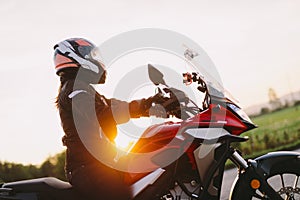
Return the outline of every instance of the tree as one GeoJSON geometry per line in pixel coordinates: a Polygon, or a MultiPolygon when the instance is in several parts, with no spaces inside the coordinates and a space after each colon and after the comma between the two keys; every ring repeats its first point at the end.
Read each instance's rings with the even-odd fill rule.
{"type": "Polygon", "coordinates": [[[282,106],[282,104],[279,98],[278,98],[276,93],[274,89],[273,88],[269,88],[269,102],[271,106],[272,110],[277,110],[281,108],[282,106]]]}
{"type": "Polygon", "coordinates": [[[261,110],[261,114],[266,114],[270,112],[270,109],[266,107],[263,107],[261,110]]]}
{"type": "Polygon", "coordinates": [[[4,162],[0,162],[0,183],[7,182],[22,180],[30,179],[48,176],[52,176],[58,178],[62,180],[66,180],[64,171],[65,159],[65,152],[61,152],[53,156],[51,156],[44,161],[41,165],[42,166],[30,165],[25,165],[17,163],[4,162]]]}
{"type": "Polygon", "coordinates": [[[65,151],[56,155],[55,156],[56,161],[54,171],[55,177],[56,177],[62,180],[66,180],[64,168],[65,164],[65,151]]]}
{"type": "Polygon", "coordinates": [[[42,164],[40,168],[42,176],[52,176],[61,179],[65,180],[65,174],[64,170],[65,160],[65,152],[62,152],[50,157],[42,164]]]}

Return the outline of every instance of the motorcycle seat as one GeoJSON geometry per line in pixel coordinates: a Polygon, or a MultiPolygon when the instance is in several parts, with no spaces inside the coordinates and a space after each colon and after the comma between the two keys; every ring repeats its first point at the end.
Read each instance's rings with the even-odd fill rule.
{"type": "Polygon", "coordinates": [[[40,178],[28,180],[19,181],[7,183],[3,184],[2,188],[12,188],[14,191],[19,192],[29,192],[40,191],[59,190],[67,190],[72,188],[72,186],[70,183],[62,181],[56,178],[52,177],[43,177],[45,178],[40,178]]]}

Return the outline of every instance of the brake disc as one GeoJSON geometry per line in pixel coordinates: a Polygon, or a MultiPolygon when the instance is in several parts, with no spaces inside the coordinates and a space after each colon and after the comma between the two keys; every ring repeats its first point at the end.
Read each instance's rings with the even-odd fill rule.
{"type": "Polygon", "coordinates": [[[296,187],[297,188],[289,187],[285,187],[281,188],[278,192],[278,194],[282,195],[286,194],[284,195],[287,195],[287,199],[290,200],[288,199],[292,200],[295,199],[294,196],[294,194],[296,194],[300,195],[300,188],[296,187]]]}

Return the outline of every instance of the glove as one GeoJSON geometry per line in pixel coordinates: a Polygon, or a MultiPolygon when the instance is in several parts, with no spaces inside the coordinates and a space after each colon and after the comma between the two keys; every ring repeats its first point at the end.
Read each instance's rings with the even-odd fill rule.
{"type": "Polygon", "coordinates": [[[167,117],[166,114],[165,110],[163,106],[164,102],[165,102],[169,99],[162,96],[164,95],[158,93],[157,94],[153,96],[146,99],[143,99],[136,101],[139,102],[139,117],[142,116],[152,116],[163,117],[167,117]]]}
{"type": "Polygon", "coordinates": [[[184,93],[179,90],[172,88],[164,92],[170,93],[170,97],[164,97],[162,93],[158,93],[155,95],[146,99],[137,100],[130,103],[130,111],[131,117],[152,116],[154,116],[162,118],[168,118],[170,114],[180,118],[181,113],[180,110],[180,100],[178,99],[182,99],[186,95],[184,93]]]}
{"type": "Polygon", "coordinates": [[[155,116],[161,118],[168,118],[169,116],[168,110],[166,108],[169,103],[168,103],[170,100],[170,98],[165,97],[160,93],[158,93],[149,99],[151,102],[151,106],[149,108],[149,113],[148,111],[149,116],[155,116]]]}
{"type": "MultiPolygon", "coordinates": [[[[163,109],[162,105],[158,108],[159,105],[164,103],[167,99],[168,98],[165,98],[159,93],[155,95],[146,99],[135,100],[129,103],[130,116],[134,118],[138,118],[138,117],[154,115],[156,116],[157,115],[152,112],[155,110],[159,111],[163,109]],[[151,109],[151,113],[150,111],[151,109]]],[[[159,115],[158,113],[156,114],[159,115]]]]}
{"type": "Polygon", "coordinates": [[[188,98],[186,96],[184,92],[175,88],[167,88],[163,91],[167,93],[169,97],[165,97],[160,93],[154,96],[153,102],[156,104],[150,108],[150,112],[149,113],[150,115],[154,115],[158,117],[168,118],[171,114],[172,115],[180,119],[182,118],[181,113],[182,115],[181,108],[181,102],[183,102],[187,103],[188,98]]]}
{"type": "Polygon", "coordinates": [[[146,100],[146,108],[149,109],[148,114],[150,116],[154,116],[162,118],[167,118],[171,115],[173,115],[178,118],[180,118],[181,114],[180,99],[184,99],[185,98],[185,94],[181,91],[174,88],[167,88],[163,91],[166,92],[168,97],[166,97],[160,92],[146,100]]]}

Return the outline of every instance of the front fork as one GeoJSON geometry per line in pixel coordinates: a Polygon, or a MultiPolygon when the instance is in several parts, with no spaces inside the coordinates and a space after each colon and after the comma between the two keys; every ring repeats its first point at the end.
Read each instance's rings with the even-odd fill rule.
{"type": "Polygon", "coordinates": [[[268,184],[265,178],[266,173],[262,168],[258,168],[258,163],[254,160],[248,160],[246,161],[236,150],[232,149],[230,159],[239,169],[239,176],[243,176],[246,178],[243,180],[246,180],[253,190],[258,189],[263,193],[267,195],[270,199],[275,200],[282,200],[281,196],[268,184]]]}

